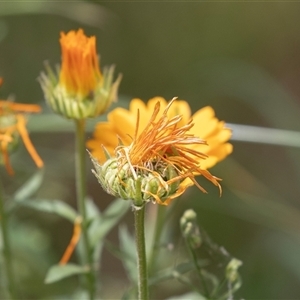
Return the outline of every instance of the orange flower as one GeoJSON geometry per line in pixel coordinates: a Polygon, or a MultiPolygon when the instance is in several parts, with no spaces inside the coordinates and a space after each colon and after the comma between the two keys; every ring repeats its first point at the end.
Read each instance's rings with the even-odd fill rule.
{"type": "Polygon", "coordinates": [[[60,70],[58,70],[59,74],[55,74],[47,63],[46,67],[47,73],[41,73],[39,80],[46,100],[52,109],[56,112],[68,118],[75,119],[82,119],[96,117],[106,111],[113,101],[117,100],[117,93],[121,78],[120,74],[114,83],[113,78],[114,66],[104,69],[103,75],[100,70],[99,61],[96,50],[96,36],[87,37],[81,28],[77,31],[71,31],[67,33],[61,32],[60,42],[62,53],[62,62],[60,70]]]}
{"type": "MultiPolygon", "coordinates": [[[[181,115],[175,114],[171,116],[178,108],[178,104],[185,105],[186,102],[176,102],[174,98],[171,102],[164,107],[165,101],[156,101],[153,107],[153,101],[149,105],[152,109],[152,115],[146,124],[142,113],[138,114],[134,131],[130,138],[131,142],[128,147],[127,140],[124,145],[115,146],[114,157],[107,159],[102,166],[93,156],[97,155],[99,150],[95,151],[92,150],[92,158],[95,168],[94,173],[102,186],[108,193],[126,199],[132,199],[135,205],[139,206],[146,202],[151,200],[162,205],[167,205],[175,198],[179,196],[191,185],[195,184],[201,191],[205,192],[205,189],[195,180],[195,176],[199,175],[203,176],[221,189],[218,178],[202,167],[202,163],[208,158],[207,154],[199,151],[199,147],[208,147],[206,141],[198,137],[191,132],[194,125],[192,119],[188,120],[181,115]]],[[[119,119],[119,123],[128,129],[125,119],[119,119]]],[[[113,144],[103,143],[105,150],[109,144],[110,149],[113,144]]],[[[118,136],[122,143],[124,134],[118,136]]],[[[102,131],[103,135],[107,139],[107,132],[102,131]]],[[[215,130],[221,129],[221,125],[217,125],[215,130]]],[[[104,123],[108,127],[110,123],[104,123]]],[[[110,156],[107,151],[106,156],[110,156]]],[[[126,111],[121,109],[121,112],[126,111]]]]}
{"type": "MultiPolygon", "coordinates": [[[[110,154],[114,156],[114,151],[118,144],[118,137],[123,141],[124,145],[129,145],[132,141],[136,126],[136,115],[138,110],[140,116],[138,134],[146,127],[152,114],[157,101],[159,101],[162,110],[167,107],[167,102],[164,98],[156,97],[149,100],[146,105],[141,99],[133,99],[130,103],[129,110],[122,108],[117,108],[111,111],[107,116],[108,122],[101,122],[96,125],[93,138],[87,141],[87,146],[93,156],[101,163],[105,162],[106,158],[100,145],[104,145],[110,154]]],[[[192,117],[189,105],[186,101],[180,100],[175,100],[169,108],[167,115],[171,118],[177,115],[181,115],[181,119],[177,125],[182,126],[188,123],[192,118],[194,126],[189,129],[189,133],[199,137],[207,142],[204,144],[196,144],[188,145],[187,147],[195,150],[201,152],[206,155],[205,159],[201,161],[201,168],[206,169],[210,168],[223,159],[232,152],[233,147],[228,141],[231,136],[231,130],[225,127],[224,122],[218,120],[215,116],[214,110],[208,106],[198,110],[192,117]]],[[[158,112],[158,117],[162,115],[162,112],[158,112]]]]}
{"type": "Polygon", "coordinates": [[[37,105],[29,104],[13,103],[5,100],[0,100],[0,149],[4,164],[8,173],[13,176],[14,172],[9,161],[9,153],[13,151],[18,141],[18,137],[20,136],[27,150],[36,164],[39,168],[43,167],[43,162],[40,157],[37,153],[29,137],[26,127],[26,120],[24,115],[18,112],[27,112],[36,113],[41,111],[41,107],[37,105]]]}

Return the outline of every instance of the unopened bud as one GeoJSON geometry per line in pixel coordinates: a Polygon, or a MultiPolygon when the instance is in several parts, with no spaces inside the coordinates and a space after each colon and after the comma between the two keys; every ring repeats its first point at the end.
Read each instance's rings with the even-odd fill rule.
{"type": "Polygon", "coordinates": [[[199,227],[197,223],[197,215],[195,211],[191,209],[187,209],[184,213],[180,220],[180,225],[183,237],[186,239],[190,247],[194,249],[198,248],[202,245],[202,240],[199,227]]]}
{"type": "Polygon", "coordinates": [[[242,261],[239,260],[235,258],[231,259],[226,268],[226,277],[229,282],[233,283],[237,280],[238,276],[238,270],[241,265],[242,265],[242,261]]]}

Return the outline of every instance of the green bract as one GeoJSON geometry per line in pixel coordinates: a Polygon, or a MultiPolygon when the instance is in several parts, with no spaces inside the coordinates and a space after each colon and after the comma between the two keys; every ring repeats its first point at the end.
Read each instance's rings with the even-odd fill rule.
{"type": "Polygon", "coordinates": [[[155,202],[158,197],[162,203],[171,196],[176,193],[182,180],[179,178],[171,183],[167,183],[170,179],[178,177],[178,171],[173,166],[167,165],[165,163],[155,164],[151,164],[151,169],[136,168],[128,163],[126,163],[120,166],[117,158],[110,158],[101,166],[95,158],[91,157],[95,169],[92,171],[105,191],[110,194],[116,197],[119,197],[125,200],[133,200],[135,206],[141,206],[146,202],[151,201],[155,202]]]}
{"type": "Polygon", "coordinates": [[[120,74],[114,83],[113,80],[114,66],[104,70],[103,75],[103,81],[97,85],[93,91],[87,96],[83,97],[79,94],[70,94],[63,85],[59,84],[59,75],[54,72],[48,64],[46,64],[46,73],[42,72],[38,79],[41,85],[46,100],[48,104],[53,110],[55,112],[62,115],[67,118],[74,119],[78,119],[93,118],[106,112],[112,102],[116,100],[117,96],[118,87],[121,81],[121,76],[120,74]]]}

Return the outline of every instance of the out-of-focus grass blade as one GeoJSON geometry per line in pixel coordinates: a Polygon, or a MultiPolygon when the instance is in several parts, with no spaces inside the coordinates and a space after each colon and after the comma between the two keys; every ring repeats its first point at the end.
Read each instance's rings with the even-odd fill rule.
{"type": "MultiPolygon", "coordinates": [[[[44,114],[35,115],[31,115],[28,123],[28,127],[30,132],[35,132],[50,133],[59,132],[63,133],[74,132],[74,121],[66,119],[61,116],[54,113],[42,113],[44,114]]],[[[102,116],[96,119],[88,120],[86,126],[88,131],[93,131],[95,124],[100,121],[104,121],[106,117],[102,116]]]]}
{"type": "MultiPolygon", "coordinates": [[[[236,99],[247,104],[258,112],[266,120],[274,127],[295,130],[300,130],[299,115],[300,111],[300,107],[297,99],[282,86],[281,83],[259,66],[239,59],[224,59],[220,59],[206,60],[193,65],[192,69],[194,73],[194,80],[192,88],[194,87],[196,92],[209,103],[211,99],[218,98],[229,98],[236,99]]],[[[235,109],[233,106],[229,109],[235,109]]]]}
{"type": "MultiPolygon", "coordinates": [[[[43,113],[35,115],[31,115],[28,122],[28,128],[30,132],[47,133],[61,132],[62,133],[74,132],[74,122],[61,116],[56,114],[49,109],[46,105],[43,105],[43,113]]],[[[93,119],[88,119],[86,123],[86,130],[92,133],[97,122],[102,122],[106,120],[106,115],[102,115],[98,117],[93,119]]],[[[118,102],[111,105],[110,110],[114,109],[116,107],[127,107],[128,109],[129,98],[125,96],[119,96],[118,102]]]]}
{"type": "Polygon", "coordinates": [[[104,7],[95,3],[90,2],[86,1],[58,2],[48,1],[11,1],[1,5],[0,16],[5,16],[25,14],[45,14],[56,15],[64,17],[89,26],[93,26],[99,28],[107,28],[116,22],[117,18],[113,13],[104,7]]]}
{"type": "Polygon", "coordinates": [[[232,129],[232,140],[249,142],[263,144],[270,144],[284,146],[296,147],[300,147],[300,132],[294,131],[262,127],[228,123],[227,126],[228,128],[232,129]]]}

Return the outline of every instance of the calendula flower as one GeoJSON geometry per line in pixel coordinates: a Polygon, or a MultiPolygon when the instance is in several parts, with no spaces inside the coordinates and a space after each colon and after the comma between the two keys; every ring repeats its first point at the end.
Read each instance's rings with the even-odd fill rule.
{"type": "MultiPolygon", "coordinates": [[[[167,205],[175,198],[184,193],[188,186],[195,184],[201,191],[205,192],[204,188],[196,181],[195,176],[201,175],[221,189],[218,178],[202,167],[202,162],[208,158],[206,154],[198,150],[196,146],[206,146],[207,142],[193,134],[190,130],[195,126],[191,119],[185,121],[184,116],[177,114],[171,117],[174,110],[175,98],[161,110],[161,106],[165,106],[163,101],[156,101],[152,110],[152,115],[146,125],[143,120],[144,116],[142,110],[138,115],[133,135],[128,135],[131,142],[129,145],[124,144],[122,138],[128,128],[124,119],[118,119],[118,121],[124,128],[123,134],[118,136],[121,143],[116,147],[112,158],[106,148],[112,146],[108,143],[103,143],[105,148],[106,160],[102,165],[97,159],[93,158],[95,151],[92,152],[92,161],[95,167],[94,173],[102,186],[108,193],[125,199],[129,199],[133,200],[135,206],[140,206],[149,201],[152,201],[162,205],[167,205]],[[141,131],[140,127],[140,122],[145,125],[141,131]]],[[[105,137],[109,136],[110,132],[103,131],[105,137]]],[[[106,126],[112,123],[105,123],[106,126]]]]}
{"type": "Polygon", "coordinates": [[[99,60],[96,50],[96,36],[87,37],[81,28],[77,31],[71,31],[66,34],[61,31],[60,42],[62,53],[62,59],[61,68],[58,68],[56,75],[48,64],[46,67],[47,73],[42,73],[39,79],[42,88],[47,102],[54,111],[68,118],[77,119],[92,118],[104,113],[108,108],[112,102],[116,100],[118,87],[121,80],[120,74],[114,83],[113,78],[114,66],[104,70],[102,75],[99,65],[99,60]]]}
{"type": "Polygon", "coordinates": [[[21,138],[27,150],[36,164],[39,168],[43,167],[43,162],[38,154],[35,149],[29,137],[26,127],[27,120],[22,112],[29,113],[37,113],[41,111],[40,106],[31,104],[27,104],[15,103],[8,101],[4,100],[0,100],[0,143],[1,159],[5,166],[7,171],[12,176],[14,172],[9,160],[9,154],[14,151],[19,142],[19,138],[21,138]]]}
{"type": "MultiPolygon", "coordinates": [[[[156,97],[149,100],[146,105],[141,99],[133,99],[130,103],[129,110],[122,108],[117,108],[111,111],[107,116],[108,122],[100,122],[96,125],[93,138],[87,141],[87,146],[93,156],[101,163],[106,162],[106,157],[101,148],[103,144],[108,151],[112,156],[118,144],[118,136],[126,146],[132,142],[132,138],[135,132],[136,122],[136,115],[138,110],[140,116],[138,134],[146,127],[157,101],[159,101],[162,110],[166,108],[168,103],[164,98],[156,97]]],[[[194,134],[207,142],[204,144],[192,144],[186,146],[207,155],[205,159],[201,161],[201,168],[206,169],[210,168],[223,159],[232,152],[233,147],[228,141],[231,136],[231,130],[225,127],[224,121],[220,121],[216,118],[214,110],[209,106],[204,107],[191,116],[191,110],[188,103],[182,100],[174,100],[166,115],[171,118],[177,115],[181,115],[181,119],[178,123],[178,126],[186,125],[192,118],[194,126],[189,129],[189,133],[194,134]]],[[[157,115],[159,116],[162,114],[162,111],[157,115]]]]}

